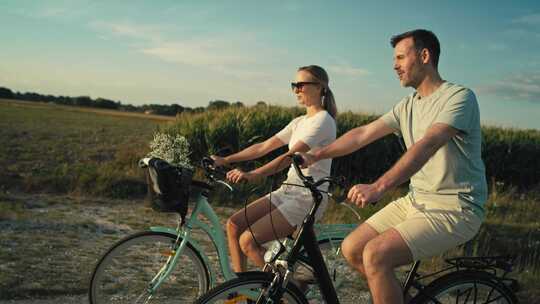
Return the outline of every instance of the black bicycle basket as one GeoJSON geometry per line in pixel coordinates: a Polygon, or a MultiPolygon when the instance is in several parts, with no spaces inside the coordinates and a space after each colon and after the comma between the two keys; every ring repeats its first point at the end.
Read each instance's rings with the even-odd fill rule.
{"type": "Polygon", "coordinates": [[[164,160],[157,158],[153,158],[148,161],[147,179],[148,191],[152,207],[155,211],[166,212],[179,212],[183,219],[186,216],[188,208],[188,202],[190,191],[190,187],[193,175],[193,170],[182,166],[173,166],[164,160]]]}

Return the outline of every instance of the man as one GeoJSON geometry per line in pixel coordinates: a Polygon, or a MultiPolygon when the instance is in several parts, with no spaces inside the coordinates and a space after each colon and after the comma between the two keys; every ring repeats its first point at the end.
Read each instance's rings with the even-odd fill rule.
{"type": "Polygon", "coordinates": [[[483,219],[483,206],[487,196],[487,189],[484,166],[481,157],[481,137],[478,105],[474,93],[467,88],[444,81],[437,71],[440,47],[437,37],[430,31],[420,29],[411,31],[392,37],[391,44],[394,48],[394,68],[402,86],[415,88],[415,92],[404,98],[390,111],[374,122],[351,130],[329,145],[309,154],[303,154],[307,165],[321,159],[337,157],[351,153],[388,134],[398,133],[404,140],[408,150],[392,168],[372,184],[357,184],[348,191],[348,200],[361,207],[378,201],[384,193],[410,179],[410,190],[407,195],[389,204],[364,222],[342,242],[342,251],[349,264],[366,276],[374,303],[404,303],[401,287],[394,274],[394,268],[421,259],[439,254],[470,239],[476,234],[483,219]]]}

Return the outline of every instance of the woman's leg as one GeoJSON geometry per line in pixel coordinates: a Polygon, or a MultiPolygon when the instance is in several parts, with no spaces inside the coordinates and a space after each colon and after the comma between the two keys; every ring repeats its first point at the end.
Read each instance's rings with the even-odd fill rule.
{"type": "Polygon", "coordinates": [[[275,207],[266,197],[262,197],[253,202],[246,207],[238,211],[229,218],[226,226],[229,250],[233,267],[233,271],[238,272],[246,271],[246,257],[242,252],[239,242],[240,236],[248,227],[248,223],[252,225],[271,211],[275,209],[275,207]],[[246,216],[246,211],[247,213],[247,219],[246,216]]]}
{"type": "Polygon", "coordinates": [[[246,229],[240,236],[239,241],[240,247],[242,251],[256,266],[260,267],[264,266],[264,255],[265,249],[259,245],[261,245],[269,241],[285,237],[291,234],[295,231],[296,227],[291,225],[279,210],[276,208],[271,213],[267,214],[261,218],[251,226],[251,231],[246,229]]]}

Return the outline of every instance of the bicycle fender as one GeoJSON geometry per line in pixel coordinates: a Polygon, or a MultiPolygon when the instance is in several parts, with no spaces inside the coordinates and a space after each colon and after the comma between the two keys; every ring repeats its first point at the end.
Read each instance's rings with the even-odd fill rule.
{"type": "Polygon", "coordinates": [[[313,226],[316,233],[317,239],[319,241],[327,239],[343,239],[359,225],[356,224],[317,224],[313,226]]]}

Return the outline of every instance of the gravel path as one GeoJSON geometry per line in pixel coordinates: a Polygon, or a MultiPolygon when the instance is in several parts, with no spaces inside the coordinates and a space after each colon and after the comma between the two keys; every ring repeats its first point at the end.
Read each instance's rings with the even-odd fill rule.
{"type": "MultiPolygon", "coordinates": [[[[91,273],[100,256],[114,243],[125,236],[146,229],[151,226],[161,226],[176,227],[177,215],[153,212],[143,201],[85,199],[65,196],[25,195],[0,194],[0,304],[6,303],[17,304],[88,303],[87,290],[91,273]]],[[[207,236],[200,232],[195,236],[206,252],[218,277],[218,281],[222,281],[216,252],[207,236]]],[[[346,294],[346,298],[354,301],[342,301],[346,303],[363,303],[368,294],[355,288],[346,294]]],[[[235,210],[231,208],[217,207],[216,211],[224,221],[235,210]]]]}
{"type": "MultiPolygon", "coordinates": [[[[86,291],[93,268],[106,249],[124,236],[146,229],[151,226],[161,226],[176,227],[178,217],[174,214],[158,213],[147,207],[144,201],[86,199],[64,196],[58,196],[11,194],[0,193],[0,303],[87,303],[86,291]]],[[[201,233],[196,236],[209,254],[210,260],[214,262],[214,267],[218,267],[216,254],[206,236],[201,233]]],[[[235,210],[218,207],[216,211],[224,220],[235,210]]]]}

